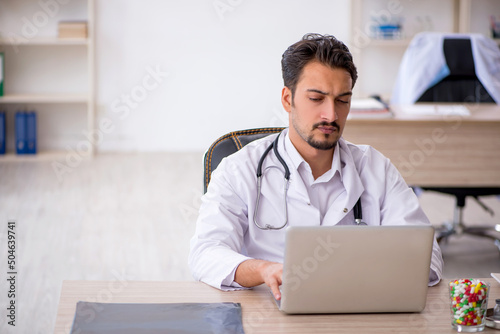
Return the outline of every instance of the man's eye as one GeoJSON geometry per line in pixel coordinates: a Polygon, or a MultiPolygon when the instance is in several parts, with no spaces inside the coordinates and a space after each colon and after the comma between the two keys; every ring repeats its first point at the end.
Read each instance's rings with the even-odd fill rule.
{"type": "Polygon", "coordinates": [[[314,98],[310,97],[309,99],[312,101],[313,101],[317,102],[323,100],[320,98],[314,98]]]}
{"type": "Polygon", "coordinates": [[[350,102],[348,101],[342,100],[338,100],[340,103],[347,104],[350,102]]]}

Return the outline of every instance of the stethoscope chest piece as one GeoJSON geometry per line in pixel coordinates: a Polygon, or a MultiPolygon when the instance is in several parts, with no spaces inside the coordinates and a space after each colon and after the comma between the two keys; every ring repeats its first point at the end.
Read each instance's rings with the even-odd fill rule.
{"type": "Polygon", "coordinates": [[[362,220],[362,215],[361,196],[357,201],[353,209],[354,216],[354,220],[357,226],[364,226],[368,225],[362,220]]]}
{"type": "Polygon", "coordinates": [[[361,226],[366,226],[367,224],[363,221],[360,219],[355,219],[355,221],[356,225],[361,226]]]}

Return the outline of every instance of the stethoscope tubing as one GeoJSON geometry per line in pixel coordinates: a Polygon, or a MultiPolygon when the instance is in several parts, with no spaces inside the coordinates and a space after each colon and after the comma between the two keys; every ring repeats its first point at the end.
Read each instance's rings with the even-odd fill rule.
{"type": "MultiPolygon", "coordinates": [[[[262,230],[279,230],[285,227],[288,222],[287,200],[286,202],[288,186],[290,181],[290,172],[286,163],[278,151],[278,141],[281,134],[280,132],[275,140],[267,148],[262,155],[259,161],[256,174],[257,178],[257,196],[253,219],[255,226],[262,230]],[[271,150],[272,150],[284,169],[284,197],[283,204],[284,202],[285,221],[281,226],[275,227],[269,224],[262,226],[257,222],[257,217],[259,206],[261,193],[262,181],[262,167],[265,159],[271,150]]],[[[362,211],[361,198],[360,196],[353,209],[355,225],[367,225],[362,220],[362,211]]]]}

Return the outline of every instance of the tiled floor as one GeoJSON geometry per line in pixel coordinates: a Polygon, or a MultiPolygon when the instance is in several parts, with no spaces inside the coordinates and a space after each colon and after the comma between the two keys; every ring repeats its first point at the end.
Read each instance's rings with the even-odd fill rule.
{"type": "MultiPolygon", "coordinates": [[[[193,233],[202,191],[202,154],[189,153],[153,154],[131,154],[101,155],[72,169],[59,182],[51,162],[30,162],[0,163],[0,297],[1,308],[4,309],[6,282],[2,277],[6,272],[6,226],[9,219],[16,219],[18,248],[18,325],[14,330],[6,324],[6,317],[0,313],[0,333],[52,333],[62,281],[67,279],[98,280],[124,279],[129,280],[192,280],[187,265],[189,240],[193,233]]],[[[500,272],[500,253],[493,243],[485,239],[457,236],[442,246],[445,262],[444,277],[486,277],[492,272],[500,272]]],[[[453,199],[441,195],[426,193],[420,197],[422,205],[432,222],[436,224],[451,217],[453,212],[453,199]]],[[[489,224],[500,223],[500,200],[490,196],[484,200],[497,214],[492,218],[474,202],[468,203],[465,218],[466,222],[475,220],[489,224]]]]}

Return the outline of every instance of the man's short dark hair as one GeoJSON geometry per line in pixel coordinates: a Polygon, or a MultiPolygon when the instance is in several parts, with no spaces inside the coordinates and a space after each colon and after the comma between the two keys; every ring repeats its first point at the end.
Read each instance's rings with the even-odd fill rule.
{"type": "Polygon", "coordinates": [[[342,42],[336,39],[334,36],[309,33],[303,36],[302,40],[290,46],[283,54],[281,63],[282,65],[282,73],[285,86],[291,90],[293,96],[295,92],[296,86],[304,67],[311,61],[317,61],[332,68],[342,68],[346,70],[350,73],[352,80],[352,88],[357,80],[357,70],[353,62],[353,58],[346,45],[342,42]]]}

